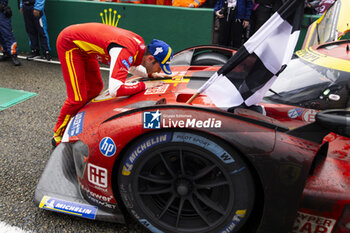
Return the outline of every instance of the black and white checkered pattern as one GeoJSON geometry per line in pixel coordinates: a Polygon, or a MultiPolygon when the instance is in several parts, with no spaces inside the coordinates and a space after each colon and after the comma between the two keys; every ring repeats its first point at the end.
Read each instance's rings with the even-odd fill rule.
{"type": "Polygon", "coordinates": [[[295,48],[299,35],[301,22],[303,15],[303,0],[290,0],[285,2],[281,8],[236,52],[223,67],[210,78],[198,91],[198,93],[205,93],[213,102],[217,106],[224,109],[242,105],[250,106],[259,103],[280,72],[284,68],[291,58],[295,48]]]}

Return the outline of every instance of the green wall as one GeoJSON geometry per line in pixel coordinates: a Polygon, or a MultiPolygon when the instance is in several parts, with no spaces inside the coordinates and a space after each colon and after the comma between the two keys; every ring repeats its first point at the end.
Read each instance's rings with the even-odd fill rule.
{"type": "MultiPolygon", "coordinates": [[[[109,16],[109,8],[112,8],[112,18],[114,9],[121,17],[117,26],[126,29],[130,30],[142,36],[147,44],[154,38],[166,41],[172,47],[175,52],[187,47],[211,43],[211,39],[213,16],[213,9],[197,8],[196,9],[165,6],[161,6],[146,4],[134,4],[112,3],[89,1],[57,0],[46,0],[46,13],[48,24],[48,31],[50,39],[50,45],[54,56],[56,56],[56,39],[60,31],[67,26],[74,24],[88,22],[102,22],[100,14],[106,9],[109,16]]],[[[13,29],[18,45],[19,52],[30,52],[29,44],[29,40],[25,31],[24,20],[17,7],[17,1],[10,0],[9,3],[13,11],[12,23],[13,29]]]]}
{"type": "MultiPolygon", "coordinates": [[[[201,8],[188,8],[142,4],[134,4],[112,3],[81,0],[46,0],[46,13],[48,24],[48,31],[50,39],[50,44],[53,56],[57,56],[56,49],[56,39],[60,31],[67,26],[74,24],[88,22],[102,22],[100,13],[107,9],[107,17],[109,17],[109,9],[112,9],[112,16],[115,9],[120,18],[117,26],[135,32],[143,37],[146,44],[150,43],[153,38],[164,40],[172,47],[175,52],[191,46],[207,44],[211,44],[213,19],[213,9],[201,8]]],[[[29,40],[25,30],[23,17],[19,12],[16,0],[8,0],[13,11],[12,24],[14,33],[18,44],[19,53],[30,53],[29,40]]],[[[300,49],[307,31],[308,26],[320,16],[305,15],[303,21],[300,35],[296,50],[300,49]]]]}
{"type": "Polygon", "coordinates": [[[306,15],[308,14],[304,15],[302,22],[301,27],[299,38],[296,46],[295,51],[300,50],[303,44],[304,40],[304,39],[307,33],[308,26],[322,16],[318,15],[306,15]]]}

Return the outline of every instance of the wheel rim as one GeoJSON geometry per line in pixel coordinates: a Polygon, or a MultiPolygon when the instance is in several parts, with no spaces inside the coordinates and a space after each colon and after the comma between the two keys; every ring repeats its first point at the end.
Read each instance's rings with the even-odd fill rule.
{"type": "Polygon", "coordinates": [[[180,231],[203,232],[203,230],[213,229],[222,223],[231,213],[234,197],[233,189],[228,172],[222,166],[215,158],[215,154],[194,146],[180,144],[176,145],[164,146],[149,153],[141,163],[137,172],[137,182],[134,183],[139,206],[148,215],[148,219],[156,219],[158,224],[162,227],[170,231],[180,231]]]}

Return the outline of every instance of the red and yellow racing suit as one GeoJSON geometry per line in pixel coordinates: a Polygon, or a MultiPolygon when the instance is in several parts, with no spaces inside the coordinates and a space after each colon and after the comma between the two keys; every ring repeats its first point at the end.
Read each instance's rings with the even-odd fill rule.
{"type": "Polygon", "coordinates": [[[88,23],[69,26],[60,33],[57,39],[57,52],[62,67],[63,75],[67,90],[67,97],[62,108],[56,124],[54,128],[54,136],[56,143],[60,142],[66,127],[69,121],[78,111],[83,106],[102,91],[103,83],[100,72],[98,61],[108,64],[110,64],[109,91],[112,96],[120,96],[131,95],[145,89],[145,84],[141,82],[134,84],[125,85],[125,81],[130,67],[140,65],[145,52],[145,45],[142,37],[130,31],[108,25],[97,23],[88,23]],[[114,50],[114,54],[109,52],[114,50]],[[111,53],[112,54],[112,64],[111,61],[111,53]]]}

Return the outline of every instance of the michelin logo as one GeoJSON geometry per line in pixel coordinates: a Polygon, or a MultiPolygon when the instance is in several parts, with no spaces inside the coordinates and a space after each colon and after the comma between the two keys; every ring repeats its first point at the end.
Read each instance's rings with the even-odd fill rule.
{"type": "Polygon", "coordinates": [[[230,224],[222,231],[219,233],[227,233],[232,232],[245,216],[247,210],[237,210],[230,224]]]}
{"type": "Polygon", "coordinates": [[[147,151],[150,148],[156,145],[163,143],[169,142],[171,138],[171,133],[163,133],[165,134],[160,134],[153,137],[149,138],[142,142],[130,153],[128,158],[123,166],[122,174],[126,176],[130,175],[132,169],[135,162],[143,152],[147,151]]]}
{"type": "Polygon", "coordinates": [[[41,208],[53,211],[58,212],[64,213],[81,217],[91,219],[95,219],[95,218],[98,208],[95,206],[72,202],[68,201],[61,200],[56,198],[53,198],[48,196],[44,196],[41,201],[39,205],[39,208],[41,208]]]}
{"type": "Polygon", "coordinates": [[[161,114],[158,109],[155,113],[154,111],[148,112],[144,112],[143,115],[143,128],[146,129],[160,129],[161,127],[161,114]]]}

